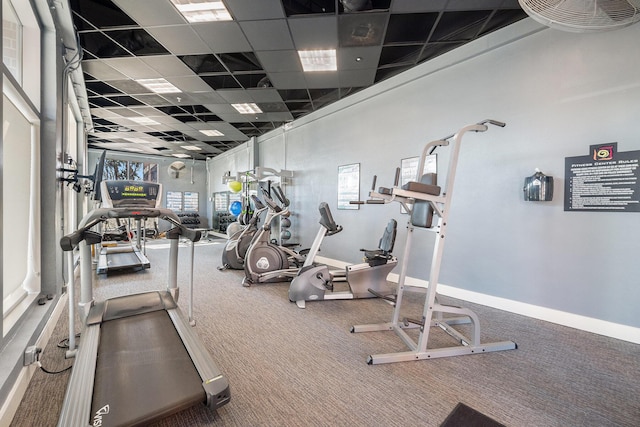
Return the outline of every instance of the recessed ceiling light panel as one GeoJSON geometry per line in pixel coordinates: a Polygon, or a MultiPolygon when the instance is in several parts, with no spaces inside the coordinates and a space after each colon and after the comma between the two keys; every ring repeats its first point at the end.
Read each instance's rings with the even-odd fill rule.
{"type": "Polygon", "coordinates": [[[233,108],[234,108],[241,114],[259,114],[264,112],[254,103],[241,103],[239,104],[232,104],[233,108]]]}
{"type": "Polygon", "coordinates": [[[216,136],[223,136],[225,135],[221,132],[217,130],[210,130],[206,129],[208,130],[200,130],[200,132],[207,136],[213,137],[216,136]]]}
{"type": "Polygon", "coordinates": [[[172,154],[172,156],[180,158],[190,158],[191,156],[187,154],[181,153],[176,153],[172,154]]]}
{"type": "Polygon", "coordinates": [[[203,149],[199,147],[194,145],[189,145],[191,146],[181,146],[181,148],[192,151],[200,151],[203,149]]]}
{"type": "Polygon", "coordinates": [[[198,0],[170,0],[189,23],[201,22],[224,21],[229,21],[233,19],[228,11],[222,1],[198,0]]]}
{"type": "Polygon", "coordinates": [[[304,72],[325,71],[337,71],[336,49],[329,49],[327,50],[304,50],[298,51],[298,52],[304,72]]]}
{"type": "Polygon", "coordinates": [[[140,79],[136,80],[136,82],[150,90],[156,93],[177,93],[182,91],[162,77],[153,79],[140,79]]]}

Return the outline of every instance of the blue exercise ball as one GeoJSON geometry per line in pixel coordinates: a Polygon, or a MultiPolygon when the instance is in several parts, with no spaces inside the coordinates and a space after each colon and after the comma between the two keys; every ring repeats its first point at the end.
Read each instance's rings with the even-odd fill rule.
{"type": "Polygon", "coordinates": [[[240,201],[235,201],[231,203],[229,207],[229,212],[233,215],[237,217],[242,211],[242,205],[240,201]]]}

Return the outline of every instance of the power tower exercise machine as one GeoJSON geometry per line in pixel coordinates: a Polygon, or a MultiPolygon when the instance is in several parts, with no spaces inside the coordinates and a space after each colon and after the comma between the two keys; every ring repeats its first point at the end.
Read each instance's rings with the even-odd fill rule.
{"type": "Polygon", "coordinates": [[[337,300],[381,297],[387,299],[396,291],[388,285],[386,278],[399,261],[391,253],[394,247],[397,225],[395,220],[391,219],[385,228],[384,232],[377,249],[373,250],[360,249],[364,254],[365,262],[346,266],[344,270],[332,271],[325,265],[314,265],[313,260],[325,235],[332,235],[341,231],[342,227],[336,224],[327,203],[323,201],[319,207],[321,227],[312,246],[310,253],[305,263],[291,283],[288,294],[290,301],[295,302],[299,308],[305,308],[305,301],[337,300]],[[349,290],[337,291],[334,287],[336,282],[346,282],[349,290]]]}
{"type": "Polygon", "coordinates": [[[229,384],[192,328],[195,324],[192,315],[193,289],[190,293],[188,321],[183,315],[177,304],[178,297],[177,276],[179,239],[185,238],[191,241],[191,286],[193,282],[193,242],[200,239],[200,232],[184,227],[172,211],[155,207],[155,202],[148,193],[157,187],[139,181],[136,191],[123,194],[131,202],[128,207],[98,208],[85,215],[76,231],[63,237],[59,243],[66,254],[73,275],[73,248],[79,247],[81,278],[79,308],[83,328],[79,346],[76,351],[74,323],[75,313],[73,285],[69,286],[69,349],[67,356],[76,358],[68,384],[58,424],[59,427],[99,425],[104,426],[145,425],[200,403],[216,409],[230,401],[229,384]],[[98,302],[94,301],[91,246],[100,242],[101,234],[90,229],[111,218],[159,218],[170,222],[174,227],[165,234],[170,241],[167,289],[122,296],[98,302]]]}
{"type": "Polygon", "coordinates": [[[390,323],[353,325],[350,332],[393,331],[402,339],[410,350],[402,352],[370,355],[367,359],[367,364],[377,364],[428,359],[462,355],[478,354],[496,351],[517,349],[516,343],[509,341],[481,343],[479,317],[470,309],[438,303],[437,289],[444,246],[447,235],[448,219],[461,141],[466,132],[485,132],[488,128],[488,124],[504,127],[504,123],[493,120],[487,120],[463,127],[458,132],[427,144],[424,148],[419,161],[416,180],[401,187],[385,188],[370,192],[370,197],[374,203],[400,202],[411,215],[399,279],[395,308],[390,323]],[[400,318],[404,292],[409,285],[405,283],[413,233],[417,229],[424,229],[435,233],[434,243],[428,285],[421,319],[400,318]],[[437,147],[449,147],[449,163],[444,191],[435,183],[435,174],[423,174],[426,159],[437,147]],[[428,348],[430,332],[433,327],[440,328],[457,341],[457,346],[439,348],[428,348]],[[471,336],[468,337],[453,327],[462,324],[471,324],[471,336]],[[404,331],[411,328],[420,328],[417,342],[404,331]],[[433,223],[434,216],[437,216],[437,222],[433,223]]]}

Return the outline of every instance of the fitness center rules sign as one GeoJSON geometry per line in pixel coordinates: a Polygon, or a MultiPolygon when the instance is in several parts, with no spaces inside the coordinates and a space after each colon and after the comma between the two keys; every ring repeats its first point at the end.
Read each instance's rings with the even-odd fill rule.
{"type": "Polygon", "coordinates": [[[617,143],[610,143],[590,146],[590,155],[565,158],[565,186],[564,211],[572,211],[640,212],[640,187],[638,178],[640,159],[640,151],[617,152],[617,143]]]}

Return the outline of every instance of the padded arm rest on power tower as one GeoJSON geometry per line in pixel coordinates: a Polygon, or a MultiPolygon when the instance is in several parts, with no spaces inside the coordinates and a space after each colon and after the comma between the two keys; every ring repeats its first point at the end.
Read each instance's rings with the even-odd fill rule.
{"type": "MultiPolygon", "coordinates": [[[[429,201],[421,200],[416,200],[411,215],[411,224],[417,227],[430,228],[432,224],[433,214],[433,209],[429,201]]],[[[440,187],[436,185],[437,175],[433,173],[427,173],[422,176],[420,182],[411,182],[402,187],[402,188],[408,190],[413,187],[412,191],[433,195],[440,195],[440,187]]]]}

